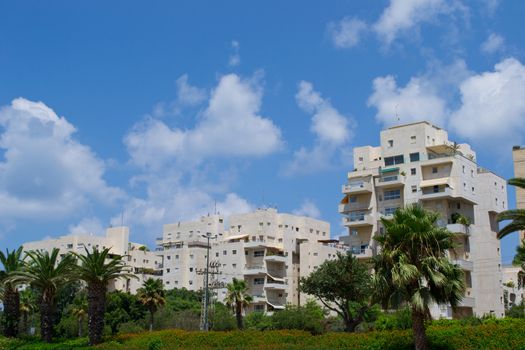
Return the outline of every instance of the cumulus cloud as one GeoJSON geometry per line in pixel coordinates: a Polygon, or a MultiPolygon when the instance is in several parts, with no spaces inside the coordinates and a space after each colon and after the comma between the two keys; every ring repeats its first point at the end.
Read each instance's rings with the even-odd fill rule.
{"type": "Polygon", "coordinates": [[[525,66],[515,58],[508,58],[495,65],[494,70],[473,75],[462,82],[459,87],[461,95],[461,107],[451,115],[450,125],[457,134],[483,144],[499,148],[521,143],[525,129],[525,98],[525,66]]]}
{"type": "Polygon", "coordinates": [[[352,18],[346,17],[341,20],[337,22],[331,22],[328,26],[328,31],[334,45],[339,48],[350,48],[356,46],[360,41],[362,36],[367,29],[367,24],[363,21],[357,18],[352,18]]]}
{"type": "Polygon", "coordinates": [[[121,190],[108,186],[104,180],[105,164],[86,146],[74,139],[75,128],[64,117],[60,117],[50,108],[41,102],[33,102],[23,98],[16,98],[11,104],[0,109],[0,149],[4,150],[3,160],[0,164],[0,211],[2,218],[30,218],[41,217],[57,219],[82,208],[93,199],[103,203],[113,203],[124,195],[121,190]]]}
{"type": "Polygon", "coordinates": [[[229,59],[228,64],[232,67],[238,66],[240,63],[240,56],[239,52],[240,48],[240,44],[238,41],[234,40],[231,43],[231,48],[233,52],[232,53],[229,57],[229,59]]]}
{"type": "Polygon", "coordinates": [[[217,86],[212,92],[207,106],[198,122],[193,129],[171,128],[162,121],[150,118],[136,125],[124,140],[133,162],[139,166],[157,168],[161,165],[171,160],[176,160],[190,162],[198,162],[207,157],[218,156],[261,156],[269,154],[279,149],[282,144],[280,129],[269,119],[259,115],[262,97],[262,86],[256,79],[244,80],[234,73],[221,77],[217,86]]]}
{"type": "Polygon", "coordinates": [[[319,218],[321,215],[320,211],[314,202],[308,199],[307,199],[302,202],[301,207],[293,211],[293,215],[305,216],[313,218],[319,218]]]}
{"type": "Polygon", "coordinates": [[[331,105],[330,101],[322,97],[320,93],[314,90],[313,86],[310,82],[302,81],[298,85],[298,91],[296,95],[296,101],[299,107],[306,112],[312,115],[311,125],[310,129],[315,135],[315,145],[310,149],[302,147],[294,153],[294,157],[292,161],[285,166],[284,174],[289,175],[301,173],[306,174],[324,170],[331,166],[333,157],[342,151],[344,147],[353,136],[354,121],[342,115],[331,105]]]}
{"type": "Polygon", "coordinates": [[[492,54],[494,53],[503,51],[505,48],[505,41],[503,37],[497,34],[493,33],[491,33],[486,40],[482,43],[481,47],[481,51],[488,54],[492,54]]]}

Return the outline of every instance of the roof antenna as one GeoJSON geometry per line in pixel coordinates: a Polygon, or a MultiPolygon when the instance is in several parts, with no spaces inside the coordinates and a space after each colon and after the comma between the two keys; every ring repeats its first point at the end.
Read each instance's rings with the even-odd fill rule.
{"type": "Polygon", "coordinates": [[[398,115],[398,108],[399,104],[396,104],[395,108],[395,112],[396,118],[399,123],[400,119],[398,115]]]}
{"type": "Polygon", "coordinates": [[[217,215],[217,202],[215,199],[214,204],[214,215],[217,215]]]}

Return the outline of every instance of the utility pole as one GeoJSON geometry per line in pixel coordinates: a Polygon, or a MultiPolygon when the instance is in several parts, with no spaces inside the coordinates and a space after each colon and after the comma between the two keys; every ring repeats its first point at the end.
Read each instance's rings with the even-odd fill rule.
{"type": "Polygon", "coordinates": [[[204,274],[204,289],[203,308],[201,312],[201,322],[200,329],[204,331],[209,331],[209,321],[208,317],[209,303],[209,276],[211,272],[212,275],[220,273],[217,271],[210,272],[210,265],[209,259],[210,249],[210,239],[216,239],[217,235],[212,237],[212,233],[208,232],[207,231],[206,235],[202,235],[202,237],[207,238],[207,245],[206,250],[207,248],[206,261],[206,268],[202,270],[196,270],[197,274],[204,274]]]}

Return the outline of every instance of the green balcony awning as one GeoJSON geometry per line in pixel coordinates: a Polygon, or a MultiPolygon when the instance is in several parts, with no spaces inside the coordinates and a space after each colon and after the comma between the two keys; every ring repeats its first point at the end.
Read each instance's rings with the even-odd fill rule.
{"type": "Polygon", "coordinates": [[[392,168],[384,168],[380,170],[381,175],[382,174],[385,173],[389,173],[399,171],[399,167],[394,167],[392,168]]]}

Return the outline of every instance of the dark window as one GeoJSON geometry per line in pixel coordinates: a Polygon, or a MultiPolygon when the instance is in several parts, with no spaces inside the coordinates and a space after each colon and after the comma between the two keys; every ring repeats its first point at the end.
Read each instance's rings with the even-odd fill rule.
{"type": "Polygon", "coordinates": [[[432,169],[432,173],[438,173],[438,168],[437,167],[433,167],[432,169]]]}
{"type": "Polygon", "coordinates": [[[417,153],[410,153],[410,161],[412,162],[416,162],[420,160],[420,157],[419,152],[415,152],[417,153]]]}
{"type": "Polygon", "coordinates": [[[416,175],[416,168],[411,168],[411,175],[416,175]]]}
{"type": "Polygon", "coordinates": [[[398,155],[390,157],[385,157],[385,166],[389,166],[393,165],[402,164],[404,163],[404,156],[402,155],[398,155]]]}

